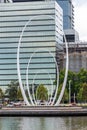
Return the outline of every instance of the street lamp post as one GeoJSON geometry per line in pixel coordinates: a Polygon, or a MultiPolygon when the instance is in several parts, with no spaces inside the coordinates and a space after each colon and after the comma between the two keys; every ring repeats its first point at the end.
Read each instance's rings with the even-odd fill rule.
{"type": "Polygon", "coordinates": [[[69,80],[69,104],[71,104],[71,80],[69,80]]]}

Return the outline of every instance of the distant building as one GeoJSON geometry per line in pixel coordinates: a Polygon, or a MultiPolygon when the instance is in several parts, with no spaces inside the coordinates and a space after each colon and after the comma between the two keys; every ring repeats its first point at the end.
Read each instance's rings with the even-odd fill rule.
{"type": "Polygon", "coordinates": [[[78,32],[74,29],[65,29],[64,31],[66,38],[67,42],[71,43],[69,42],[76,42],[74,43],[79,42],[79,36],[78,32]]]}
{"type": "Polygon", "coordinates": [[[63,10],[63,27],[66,38],[67,41],[70,42],[75,42],[79,41],[79,36],[78,32],[74,29],[74,8],[72,0],[57,0],[57,1],[63,10]]]}
{"type": "MultiPolygon", "coordinates": [[[[87,42],[80,42],[78,43],[68,43],[69,53],[69,70],[76,72],[77,72],[82,68],[87,69],[87,42]]],[[[64,56],[63,64],[63,68],[65,68],[66,57],[64,56]]],[[[64,48],[64,53],[65,51],[65,46],[64,48]]]]}
{"type": "Polygon", "coordinates": [[[63,10],[63,28],[66,29],[74,29],[74,7],[72,3],[72,0],[57,0],[57,1],[63,10]]]}

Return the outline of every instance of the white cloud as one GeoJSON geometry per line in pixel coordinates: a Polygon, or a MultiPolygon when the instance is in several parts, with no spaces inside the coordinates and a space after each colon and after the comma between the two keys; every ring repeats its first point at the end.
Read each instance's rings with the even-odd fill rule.
{"type": "Polygon", "coordinates": [[[76,4],[75,2],[75,29],[79,32],[80,38],[80,40],[85,41],[87,41],[87,0],[85,3],[85,0],[84,1],[80,1],[82,2],[78,4],[79,3],[76,4]]]}

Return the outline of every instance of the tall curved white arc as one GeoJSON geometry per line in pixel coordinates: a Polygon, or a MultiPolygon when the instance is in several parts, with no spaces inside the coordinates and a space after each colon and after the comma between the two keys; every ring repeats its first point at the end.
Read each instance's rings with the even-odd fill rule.
{"type": "MultiPolygon", "coordinates": [[[[54,19],[52,16],[48,15],[36,15],[38,16],[34,16],[30,18],[23,28],[20,36],[18,45],[17,54],[17,70],[18,74],[19,84],[22,94],[23,97],[26,104],[29,106],[30,104],[26,96],[25,91],[24,91],[21,77],[20,68],[19,56],[21,43],[22,37],[26,27],[27,27],[27,26],[32,20],[41,16],[46,16],[51,18],[54,19]]],[[[30,97],[31,102],[32,100],[30,95],[30,97]]],[[[32,103],[33,105],[33,102],[32,103]]]]}
{"type": "Polygon", "coordinates": [[[20,42],[23,34],[23,32],[20,36],[18,47],[17,54],[17,68],[18,74],[19,84],[23,98],[25,103],[29,106],[31,104],[29,103],[24,90],[21,77],[20,68],[19,55],[21,42],[20,42]]]}
{"type": "MultiPolygon", "coordinates": [[[[34,84],[36,77],[39,72],[44,72],[48,74],[52,87],[53,90],[53,86],[52,77],[51,78],[50,73],[45,70],[42,71],[42,70],[39,71],[37,71],[33,79],[32,86],[34,84]]],[[[34,87],[33,90],[33,97],[35,104],[36,105],[37,105],[37,101],[36,100],[38,99],[35,99],[34,92],[34,87]]],[[[51,90],[51,94],[52,96],[52,92],[51,90]]],[[[48,103],[49,105],[49,102],[48,103]]]]}
{"type": "Polygon", "coordinates": [[[66,67],[64,80],[63,84],[62,89],[59,96],[57,101],[55,105],[55,106],[60,104],[61,101],[65,90],[67,80],[68,74],[68,69],[69,63],[68,50],[68,44],[66,40],[65,34],[64,33],[64,37],[66,49],[66,67]]]}
{"type": "MultiPolygon", "coordinates": [[[[19,83],[23,98],[24,98],[25,103],[29,106],[30,105],[34,105],[32,101],[32,98],[30,94],[29,93],[29,97],[31,101],[31,102],[30,104],[26,96],[23,86],[21,77],[20,68],[19,56],[21,43],[21,40],[26,27],[27,27],[28,23],[29,25],[32,20],[37,18],[41,16],[44,16],[52,18],[54,21],[55,19],[55,18],[49,15],[36,15],[38,16],[34,16],[30,18],[30,19],[25,25],[22,30],[19,41],[18,45],[17,56],[17,67],[18,75],[19,83]]],[[[66,61],[66,67],[65,76],[62,89],[58,99],[56,103],[55,104],[55,105],[59,105],[59,103],[60,103],[63,96],[66,84],[68,72],[68,48],[67,43],[65,40],[66,48],[66,58],[67,56],[66,61]]],[[[57,86],[55,94],[53,100],[52,105],[54,105],[55,100],[57,96],[58,87],[59,79],[58,77],[57,81],[57,86]]],[[[28,79],[27,81],[27,88],[28,86],[28,79]]],[[[58,66],[57,68],[57,73],[58,71],[58,66]]],[[[31,58],[30,58],[29,63],[31,59],[31,58]]],[[[30,56],[32,57],[32,55],[30,56]]],[[[57,75],[58,76],[58,72],[57,75]]]]}
{"type": "Polygon", "coordinates": [[[59,81],[59,75],[58,66],[56,60],[54,56],[51,52],[50,50],[46,49],[41,48],[43,49],[38,49],[34,52],[33,53],[30,57],[29,61],[28,62],[26,73],[26,80],[28,92],[30,99],[32,105],[34,105],[33,100],[30,94],[29,88],[28,77],[29,66],[32,58],[35,53],[40,51],[43,50],[49,52],[49,53],[53,58],[56,65],[57,73],[57,77],[58,81],[57,79],[57,85],[55,95],[52,102],[51,101],[51,105],[53,105],[56,99],[58,89],[59,83],[58,85],[59,81]]]}

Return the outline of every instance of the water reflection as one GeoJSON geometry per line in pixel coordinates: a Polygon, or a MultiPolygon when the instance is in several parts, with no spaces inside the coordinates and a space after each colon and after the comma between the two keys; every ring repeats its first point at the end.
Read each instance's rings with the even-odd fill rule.
{"type": "Polygon", "coordinates": [[[87,130],[87,117],[0,117],[0,130],[87,130]]]}
{"type": "Polygon", "coordinates": [[[87,117],[67,117],[69,118],[64,118],[67,128],[67,130],[87,130],[87,117]]]}
{"type": "Polygon", "coordinates": [[[25,120],[25,118],[21,121],[24,122],[20,125],[23,125],[20,127],[24,128],[21,130],[25,130],[25,125],[22,124],[25,122],[27,123],[25,123],[26,125],[26,130],[58,130],[56,129],[62,130],[60,129],[64,130],[66,130],[61,128],[63,127],[64,129],[64,124],[65,126],[63,119],[61,118],[52,118],[54,117],[50,118],[46,118],[42,117],[43,118],[26,118],[25,120]]]}
{"type": "Polygon", "coordinates": [[[9,117],[0,117],[0,130],[21,130],[20,124],[21,120],[21,118],[17,118],[9,117]]]}

